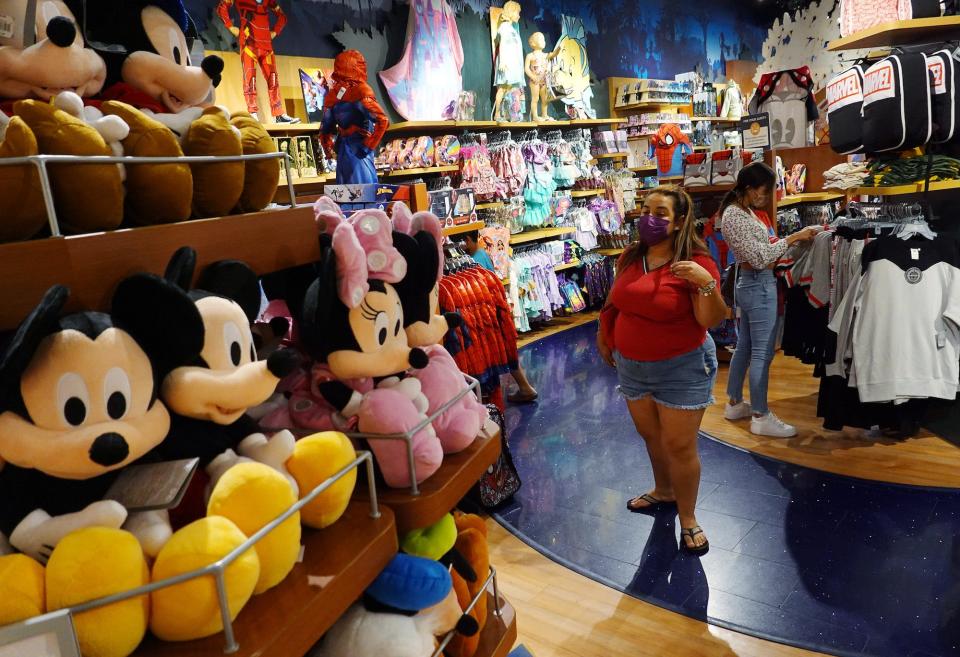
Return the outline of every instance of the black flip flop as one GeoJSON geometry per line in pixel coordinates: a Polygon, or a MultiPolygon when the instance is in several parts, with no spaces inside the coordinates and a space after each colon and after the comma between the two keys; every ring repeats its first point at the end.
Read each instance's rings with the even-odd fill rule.
{"type": "Polygon", "coordinates": [[[704,533],[701,527],[696,526],[688,529],[681,529],[680,536],[681,544],[684,550],[690,554],[697,556],[701,556],[705,554],[709,551],[709,540],[700,546],[689,546],[684,538],[685,536],[693,540],[695,536],[704,533]]]}
{"type": "Polygon", "coordinates": [[[627,503],[627,510],[633,513],[653,513],[665,507],[675,505],[675,501],[667,501],[658,499],[649,494],[643,494],[639,496],[631,498],[627,503]],[[630,504],[637,500],[642,500],[648,503],[648,506],[642,507],[635,507],[630,504]]]}

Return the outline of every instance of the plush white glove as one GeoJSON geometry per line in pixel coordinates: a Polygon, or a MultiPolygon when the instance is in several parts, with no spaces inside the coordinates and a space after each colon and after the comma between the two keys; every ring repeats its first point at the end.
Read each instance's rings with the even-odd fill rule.
{"type": "Polygon", "coordinates": [[[127,511],[120,503],[110,500],[102,500],[89,505],[81,511],[52,517],[41,509],[37,509],[24,518],[11,533],[10,544],[18,550],[45,564],[59,541],[68,534],[76,530],[88,527],[104,527],[120,529],[127,518],[127,511]]]}
{"type": "Polygon", "coordinates": [[[166,509],[130,513],[122,528],[130,532],[138,539],[145,554],[151,558],[155,558],[172,535],[172,529],[170,523],[169,514],[166,509]]]}
{"type": "Polygon", "coordinates": [[[211,479],[205,492],[205,499],[209,500],[210,495],[221,477],[231,468],[235,465],[245,462],[252,462],[249,458],[238,456],[232,449],[228,449],[214,459],[207,465],[206,471],[211,479]]]}
{"type": "Polygon", "coordinates": [[[243,456],[271,467],[286,477],[294,490],[295,495],[299,496],[299,487],[296,481],[286,468],[286,462],[292,456],[296,441],[294,435],[287,429],[274,434],[269,440],[263,433],[252,434],[243,440],[238,446],[239,453],[243,456]]]}
{"type": "Polygon", "coordinates": [[[429,402],[423,393],[420,381],[413,377],[408,377],[401,380],[397,377],[389,377],[381,382],[377,387],[396,390],[412,401],[419,412],[425,414],[429,407],[429,402]]]}

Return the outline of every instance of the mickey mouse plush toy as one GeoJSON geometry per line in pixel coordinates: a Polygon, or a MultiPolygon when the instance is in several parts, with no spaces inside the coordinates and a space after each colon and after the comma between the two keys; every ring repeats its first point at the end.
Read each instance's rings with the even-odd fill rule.
{"type": "MultiPolygon", "coordinates": [[[[137,275],[121,283],[113,299],[111,314],[85,312],[59,317],[69,295],[63,286],[53,286],[15,334],[0,364],[0,457],[7,463],[0,472],[0,527],[15,548],[44,563],[62,536],[82,526],[121,527],[127,519],[126,509],[113,501],[101,501],[120,469],[148,454],[165,439],[170,425],[169,413],[158,397],[158,386],[150,356],[171,363],[182,362],[197,350],[194,343],[202,327],[199,313],[174,287],[156,276],[137,275]]],[[[168,527],[160,530],[160,540],[170,537],[168,527]]]]}

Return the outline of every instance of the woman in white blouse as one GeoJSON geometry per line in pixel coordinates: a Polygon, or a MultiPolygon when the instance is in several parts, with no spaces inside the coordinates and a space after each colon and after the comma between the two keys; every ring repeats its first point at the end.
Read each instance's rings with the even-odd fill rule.
{"type": "Polygon", "coordinates": [[[738,420],[751,417],[751,433],[774,437],[790,437],[796,435],[796,428],[785,423],[768,409],[767,392],[770,365],[773,359],[778,323],[777,283],[772,268],[791,244],[812,239],[820,231],[820,227],[809,227],[782,239],[777,238],[771,228],[755,215],[754,209],[767,208],[776,180],[776,173],[765,163],[757,162],[744,167],[739,173],[735,187],[725,198],[721,207],[721,232],[738,264],[739,276],[736,286],[735,299],[740,321],[737,347],[730,366],[727,392],[730,399],[725,410],[726,420],[738,420]],[[750,402],[743,400],[743,388],[749,369],[750,402]]]}

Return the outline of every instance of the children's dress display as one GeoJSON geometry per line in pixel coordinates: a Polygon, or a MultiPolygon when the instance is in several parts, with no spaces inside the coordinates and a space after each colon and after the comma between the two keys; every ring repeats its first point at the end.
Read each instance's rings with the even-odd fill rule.
{"type": "Polygon", "coordinates": [[[495,65],[496,74],[494,84],[498,86],[519,86],[524,84],[524,62],[522,41],[517,24],[509,21],[503,21],[497,31],[497,55],[495,65]]]}
{"type": "Polygon", "coordinates": [[[379,75],[397,112],[406,120],[442,120],[446,109],[458,100],[463,89],[462,71],[464,54],[454,12],[445,0],[411,0],[404,54],[396,65],[383,71],[379,75]]]}

